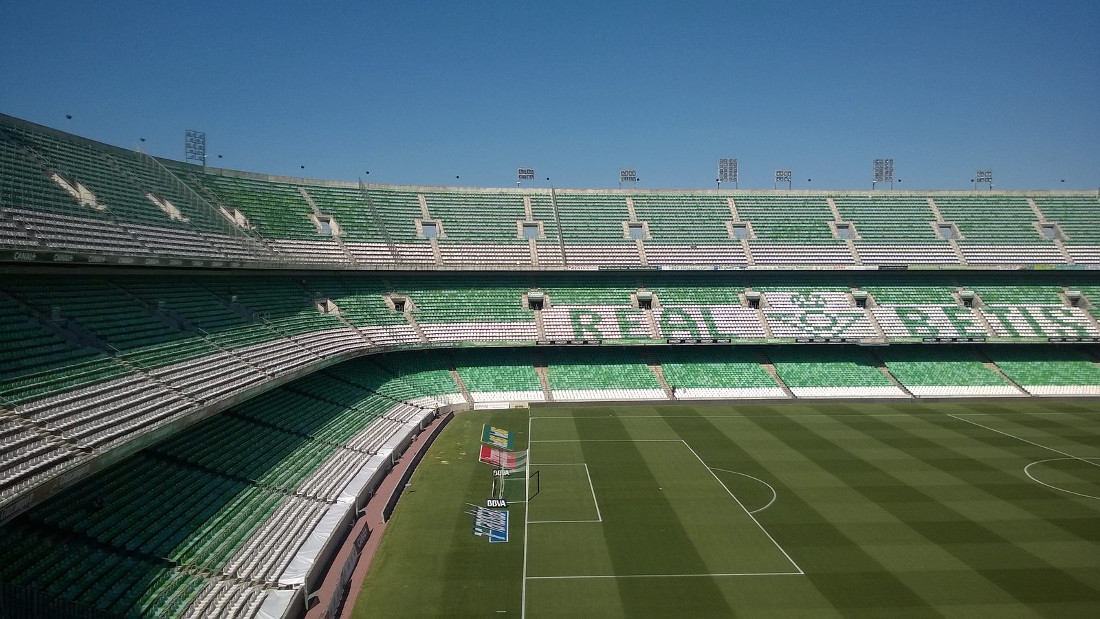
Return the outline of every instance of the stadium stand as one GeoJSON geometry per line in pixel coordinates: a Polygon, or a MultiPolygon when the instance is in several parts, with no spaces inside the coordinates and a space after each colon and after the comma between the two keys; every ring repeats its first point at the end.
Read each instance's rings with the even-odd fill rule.
{"type": "Polygon", "coordinates": [[[879,354],[892,375],[912,393],[917,396],[956,397],[979,397],[1009,395],[1020,395],[1020,391],[987,366],[973,351],[958,347],[941,347],[908,346],[883,348],[879,354]]]}
{"type": "Polygon", "coordinates": [[[405,187],[267,176],[162,160],[0,115],[0,441],[0,585],[113,614],[170,616],[289,616],[325,568],[329,549],[406,445],[436,414],[472,407],[501,407],[546,401],[1037,396],[1100,395],[1100,201],[1093,192],[936,192],[642,191],[405,187]]]}
{"type": "MultiPolygon", "coordinates": [[[[354,509],[354,498],[361,488],[349,487],[365,472],[375,471],[394,448],[394,439],[432,413],[345,382],[336,376],[322,372],[266,394],[201,423],[75,486],[65,495],[42,504],[0,530],[7,567],[26,561],[56,571],[55,595],[118,613],[163,613],[168,616],[203,616],[214,611],[251,616],[271,593],[287,589],[298,578],[291,564],[332,511],[354,509]],[[83,573],[91,563],[126,566],[126,578],[104,576],[106,570],[83,573]],[[34,555],[17,554],[26,538],[35,541],[34,555]]],[[[396,380],[363,359],[349,370],[383,384],[396,380]]],[[[5,573],[5,582],[19,584],[41,581],[35,570],[5,573]]]]}
{"type": "Polygon", "coordinates": [[[551,391],[556,401],[663,399],[665,394],[653,372],[629,349],[580,349],[552,349],[547,356],[547,367],[551,391]]]}
{"type": "Polygon", "coordinates": [[[774,348],[767,353],[771,359],[779,376],[796,397],[905,397],[904,393],[899,389],[863,355],[840,349],[822,347],[774,348]]]}
{"type": "Polygon", "coordinates": [[[717,350],[706,348],[700,350],[684,348],[671,348],[658,352],[665,377],[678,399],[772,398],[787,398],[786,394],[762,367],[756,354],[736,349],[717,350]]]}
{"type": "Polygon", "coordinates": [[[990,347],[987,353],[990,359],[1011,379],[1029,393],[1035,395],[1100,395],[1100,367],[1095,356],[1085,351],[1071,349],[1016,345],[990,347]]]}
{"type": "Polygon", "coordinates": [[[472,399],[475,407],[481,404],[493,402],[537,402],[545,400],[540,380],[534,368],[532,356],[524,350],[493,349],[491,350],[468,350],[461,353],[462,365],[458,366],[457,371],[472,399]]]}

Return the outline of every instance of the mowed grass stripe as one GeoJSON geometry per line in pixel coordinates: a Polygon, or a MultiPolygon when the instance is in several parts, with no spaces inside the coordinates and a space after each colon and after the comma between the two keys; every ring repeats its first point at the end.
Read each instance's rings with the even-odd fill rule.
{"type": "MultiPolygon", "coordinates": [[[[767,480],[776,487],[778,498],[772,507],[756,514],[757,519],[800,565],[814,590],[791,586],[786,580],[775,588],[774,608],[793,615],[829,614],[823,603],[845,616],[877,616],[883,608],[895,611],[926,607],[924,600],[890,572],[846,533],[833,524],[792,489],[783,485],[782,477],[804,475],[806,463],[787,454],[773,454],[782,461],[766,463],[747,451],[731,435],[741,437],[770,452],[769,433],[745,417],[731,417],[729,421],[701,415],[695,407],[677,407],[668,421],[674,430],[694,447],[711,466],[741,471],[767,480]]],[[[746,405],[752,409],[753,418],[784,419],[778,411],[767,405],[746,405]]],[[[771,588],[777,584],[770,581],[753,581],[756,588],[771,588]]],[[[806,416],[804,408],[795,415],[806,416]]],[[[775,443],[784,444],[772,436],[775,443]]]]}
{"type": "Polygon", "coordinates": [[[1056,415],[1031,413],[1008,416],[974,416],[958,415],[965,419],[1004,432],[1020,439],[1025,439],[1079,458],[1100,458],[1100,418],[1094,416],[1090,418],[1073,415],[1056,415]]]}
{"type": "MultiPolygon", "coordinates": [[[[582,443],[582,450],[592,475],[597,497],[609,497],[601,503],[607,547],[617,574],[669,573],[700,574],[711,571],[698,552],[684,528],[675,508],[662,491],[644,456],[633,442],[621,419],[610,417],[595,419],[580,416],[575,422],[580,436],[587,438],[619,439],[624,442],[606,443],[582,443]],[[645,528],[630,525],[638,522],[646,522],[645,528]]],[[[626,617],[703,616],[735,616],[713,579],[638,578],[634,579],[615,579],[626,617]]]]}
{"type": "Polygon", "coordinates": [[[491,489],[491,467],[476,461],[482,423],[490,423],[517,431],[519,447],[526,441],[526,417],[510,412],[474,412],[458,414],[439,436],[413,476],[388,525],[355,606],[354,617],[371,618],[493,616],[503,609],[510,616],[520,616],[524,505],[511,505],[511,542],[490,545],[485,538],[472,535],[473,518],[465,513],[467,503],[483,504],[491,489]]]}
{"type": "MultiPolygon", "coordinates": [[[[862,469],[856,489],[937,546],[948,552],[975,572],[996,585],[1010,598],[1042,614],[1052,610],[1044,604],[1087,603],[1100,602],[1100,592],[1079,581],[1062,569],[1025,550],[989,527],[964,515],[933,496],[878,465],[850,452],[853,462],[862,469]]],[[[973,487],[976,495],[984,488],[996,491],[997,483],[991,483],[991,478],[1004,478],[1004,473],[909,431],[900,424],[873,417],[862,418],[843,416],[836,419],[852,431],[874,439],[912,457],[915,467],[932,467],[973,487]],[[955,476],[955,472],[972,476],[970,481],[955,476]]],[[[934,601],[941,603],[959,602],[973,592],[967,591],[956,595],[942,589],[944,579],[936,578],[923,588],[923,596],[936,595],[934,601]]],[[[1030,491],[1015,483],[1015,490],[1030,491]]],[[[811,438],[803,438],[804,443],[816,442],[811,438]]],[[[1012,508],[1013,503],[1004,503],[1005,508],[1012,508]]]]}
{"type": "MultiPolygon", "coordinates": [[[[792,535],[805,547],[792,549],[798,556],[809,555],[802,567],[844,616],[937,616],[939,605],[968,604],[983,608],[1014,602],[1010,595],[938,546],[907,522],[910,512],[920,517],[922,506],[903,480],[893,478],[858,456],[865,450],[873,449],[861,435],[831,419],[785,418],[778,409],[773,419],[755,418],[751,421],[836,481],[828,484],[819,478],[819,488],[805,487],[810,503],[826,511],[819,522],[784,509],[774,527],[780,540],[792,535]],[[833,528],[843,537],[833,536],[833,528]]],[[[838,409],[837,403],[821,405],[830,413],[838,409]]],[[[766,523],[770,514],[763,511],[762,518],[766,523]]]]}
{"type": "MultiPolygon", "coordinates": [[[[522,573],[522,553],[526,504],[513,502],[509,507],[509,543],[490,544],[486,537],[472,535],[473,516],[463,513],[463,517],[455,520],[451,533],[452,539],[446,554],[444,573],[445,582],[453,584],[444,590],[441,599],[443,609],[476,609],[475,613],[484,616],[500,610],[515,612],[519,605],[522,580],[515,577],[522,573]],[[507,579],[507,586],[502,587],[498,579],[507,579]],[[460,582],[463,586],[452,586],[460,582]]],[[[516,451],[523,451],[527,445],[527,425],[525,416],[497,412],[488,419],[473,417],[467,422],[464,413],[451,422],[463,422],[456,455],[464,461],[476,463],[465,484],[465,503],[483,506],[492,493],[493,466],[478,462],[482,428],[485,423],[509,430],[512,434],[516,451]]],[[[456,507],[463,512],[472,509],[466,504],[456,507]]]]}
{"type": "Polygon", "coordinates": [[[985,429],[991,434],[1007,435],[1025,447],[1033,447],[1041,451],[1029,451],[1035,455],[1022,458],[1025,472],[1037,486],[1043,485],[1036,479],[1054,486],[1053,491],[1063,499],[1073,496],[1090,505],[1100,500],[1100,424],[1095,416],[1090,419],[1077,416],[1056,416],[1024,413],[1010,417],[956,415],[954,418],[985,429]],[[1055,488],[1064,488],[1070,492],[1061,493],[1055,488]]]}
{"type": "MultiPolygon", "coordinates": [[[[1047,432],[1040,436],[1022,436],[1004,428],[1006,419],[1021,420],[1025,423],[1034,423],[1049,431],[1052,427],[1045,422],[1055,417],[1031,415],[1025,412],[1017,412],[1009,418],[990,414],[969,416],[960,414],[929,418],[929,422],[954,431],[978,443],[995,447],[1014,456],[1013,469],[1002,469],[1006,475],[1025,476],[1024,466],[1041,461],[1056,460],[1053,464],[1062,474],[1071,476],[1076,480],[1075,489],[1091,496],[1100,496],[1100,486],[1097,482],[1100,460],[1083,459],[1077,454],[1081,452],[1080,444],[1075,451],[1067,451],[1064,437],[1078,432],[1077,424],[1094,425],[1094,420],[1082,417],[1074,417],[1078,422],[1070,426],[1071,430],[1057,434],[1047,432]]],[[[1064,512],[1072,496],[1044,486],[1029,479],[1027,484],[1034,487],[1024,491],[1028,495],[1023,497],[1002,497],[1008,500],[1035,497],[1039,499],[1064,499],[1050,503],[1058,513],[1048,511],[1036,512],[1037,516],[1065,521],[1064,512]]],[[[1094,499],[1082,496],[1076,501],[1083,504],[1093,518],[1096,514],[1091,511],[1094,499]]],[[[1007,410],[994,405],[987,405],[983,410],[1006,414],[1007,410]]],[[[1045,402],[1035,402],[1036,407],[1044,407],[1045,402]]],[[[1064,422],[1060,427],[1067,427],[1064,422]]]]}

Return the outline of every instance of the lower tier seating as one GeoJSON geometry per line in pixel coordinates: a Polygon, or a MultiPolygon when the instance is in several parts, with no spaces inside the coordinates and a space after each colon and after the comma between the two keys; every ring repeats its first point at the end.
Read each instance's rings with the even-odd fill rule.
{"type": "Polygon", "coordinates": [[[1004,346],[988,347],[986,354],[1006,375],[1029,393],[1035,395],[1100,395],[1100,367],[1095,349],[1091,351],[1041,346],[1004,346]]]}
{"type": "MultiPolygon", "coordinates": [[[[309,564],[325,536],[340,534],[331,514],[349,508],[360,487],[438,405],[466,402],[463,386],[474,404],[544,400],[543,366],[551,396],[556,401],[785,398],[789,392],[800,398],[904,397],[892,377],[917,397],[1013,395],[1100,395],[1100,358],[1095,347],[1063,345],[910,345],[869,348],[851,345],[588,347],[413,351],[371,355],[320,370],[221,412],[78,482],[0,526],[0,576],[3,582],[111,613],[168,616],[252,616],[304,582],[300,564],[309,564]]],[[[0,408],[0,472],[8,476],[40,458],[81,461],[76,445],[101,412],[76,397],[36,407],[0,408]]],[[[117,403],[145,402],[141,379],[124,378],[98,383],[97,388],[118,394],[117,403]]]]}
{"type": "Polygon", "coordinates": [[[917,396],[954,397],[968,396],[977,397],[1004,395],[1021,395],[1021,392],[984,363],[974,351],[954,346],[907,346],[883,348],[878,354],[892,375],[912,393],[917,396]]]}

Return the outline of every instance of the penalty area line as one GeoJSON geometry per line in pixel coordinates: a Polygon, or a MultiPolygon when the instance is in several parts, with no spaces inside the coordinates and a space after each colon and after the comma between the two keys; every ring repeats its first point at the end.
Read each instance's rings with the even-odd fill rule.
{"type": "Polygon", "coordinates": [[[955,414],[948,413],[947,416],[955,419],[1002,435],[1049,451],[1064,456],[1068,459],[1077,460],[1093,466],[1100,466],[1100,462],[1094,462],[1089,459],[1077,456],[1015,435],[1010,433],[987,426],[972,420],[966,419],[955,414]]]}
{"type": "Polygon", "coordinates": [[[764,510],[771,506],[777,500],[777,492],[769,483],[754,476],[736,471],[715,467],[710,467],[712,471],[719,471],[742,476],[756,481],[768,487],[771,492],[772,496],[771,500],[764,506],[749,512],[751,515],[764,510]]]}
{"type": "Polygon", "coordinates": [[[691,446],[687,441],[681,439],[681,441],[712,476],[726,491],[757,526],[784,556],[793,567],[797,570],[799,574],[805,574],[801,568],[786,551],[763,526],[757,519],[754,514],[747,509],[741,501],[737,498],[691,446]]]}
{"type": "Polygon", "coordinates": [[[702,573],[680,574],[634,574],[612,575],[567,575],[545,576],[527,576],[527,580],[565,580],[588,579],[619,579],[642,578],[704,578],[727,577],[774,576],[800,576],[805,574],[801,571],[795,572],[755,572],[733,573],[702,573]]]}

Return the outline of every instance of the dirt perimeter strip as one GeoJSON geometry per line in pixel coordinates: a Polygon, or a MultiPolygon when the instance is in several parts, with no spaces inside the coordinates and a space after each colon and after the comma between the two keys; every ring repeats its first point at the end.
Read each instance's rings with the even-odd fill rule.
{"type": "Polygon", "coordinates": [[[419,434],[402,455],[394,467],[383,480],[365,507],[365,515],[354,522],[344,542],[333,559],[323,581],[317,590],[310,593],[320,599],[305,614],[306,619],[334,619],[351,616],[365,578],[387,525],[383,517],[383,511],[410,466],[421,459],[415,456],[428,448],[441,426],[449,421],[452,415],[444,414],[435,420],[419,434]],[[341,592],[340,582],[343,569],[354,552],[356,540],[363,534],[365,528],[369,528],[370,534],[360,552],[360,556],[346,588],[346,599],[341,609],[334,615],[329,614],[333,596],[341,592]]]}

